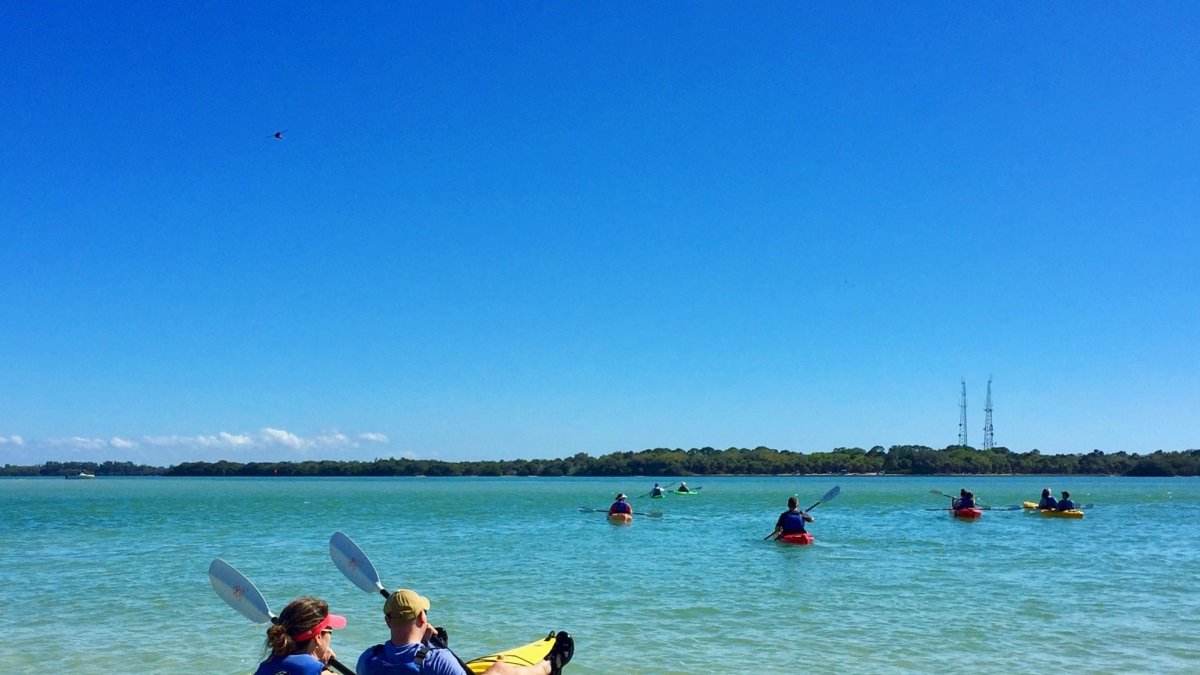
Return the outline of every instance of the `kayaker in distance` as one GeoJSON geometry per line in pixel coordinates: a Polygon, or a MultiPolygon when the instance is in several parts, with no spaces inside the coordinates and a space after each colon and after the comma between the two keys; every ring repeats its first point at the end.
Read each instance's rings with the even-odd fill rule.
{"type": "Polygon", "coordinates": [[[1070,498],[1070,493],[1067,491],[1062,491],[1062,498],[1057,503],[1056,507],[1058,511],[1076,510],[1076,506],[1070,498]]]}
{"type": "Polygon", "coordinates": [[[690,492],[690,489],[687,487],[686,482],[681,481],[679,486],[676,491],[679,492],[690,492]]]}
{"type": "MultiPolygon", "coordinates": [[[[468,675],[458,659],[448,648],[433,647],[428,643],[436,631],[426,618],[430,606],[429,599],[409,589],[398,589],[390,595],[384,606],[385,621],[390,631],[389,642],[368,648],[360,657],[355,670],[360,675],[405,675],[418,672],[429,675],[468,675]]],[[[573,657],[574,645],[569,633],[559,632],[554,646],[544,660],[532,665],[514,665],[502,662],[493,663],[485,672],[490,675],[560,675],[563,666],[573,657]]]]}
{"type": "Polygon", "coordinates": [[[266,634],[266,647],[270,652],[270,658],[262,662],[254,675],[319,675],[330,670],[327,663],[336,655],[331,647],[331,634],[334,629],[343,629],[346,625],[346,618],[330,613],[327,601],[305,596],[292,601],[281,611],[277,622],[268,628],[266,634]]]}
{"type": "Polygon", "coordinates": [[[960,490],[960,497],[952,500],[952,509],[957,510],[971,508],[975,508],[975,504],[973,492],[968,491],[964,488],[960,490]]]}
{"type": "Polygon", "coordinates": [[[615,498],[614,503],[609,507],[608,515],[619,514],[632,514],[632,507],[626,502],[627,496],[623,493],[619,493],[615,498]]]}
{"type": "Polygon", "coordinates": [[[805,522],[813,522],[813,517],[806,512],[800,511],[798,507],[798,500],[797,496],[790,496],[787,501],[788,509],[780,515],[775,526],[774,538],[777,539],[783,535],[805,533],[805,522]]]}
{"type": "Polygon", "coordinates": [[[1043,489],[1040,501],[1039,500],[1037,509],[1056,509],[1058,504],[1056,500],[1052,496],[1052,491],[1048,487],[1043,489]]]}
{"type": "Polygon", "coordinates": [[[662,487],[656,482],[653,487],[649,494],[652,497],[658,497],[663,495],[664,491],[662,487]]]}

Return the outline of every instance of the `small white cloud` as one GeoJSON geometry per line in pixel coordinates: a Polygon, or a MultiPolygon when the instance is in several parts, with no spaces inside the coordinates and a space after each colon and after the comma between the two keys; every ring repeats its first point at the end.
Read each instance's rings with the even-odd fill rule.
{"type": "Polygon", "coordinates": [[[321,434],[312,438],[310,441],[311,446],[326,448],[353,447],[357,446],[346,435],[336,431],[330,431],[321,434]]]}
{"type": "Polygon", "coordinates": [[[144,436],[141,441],[147,445],[165,447],[169,447],[189,445],[184,437],[176,436],[144,436]]]}
{"type": "Polygon", "coordinates": [[[4,436],[0,436],[0,445],[12,444],[18,446],[24,446],[24,441],[22,437],[18,435],[11,435],[6,437],[4,436]]]}
{"type": "Polygon", "coordinates": [[[388,437],[381,433],[368,432],[358,434],[357,438],[363,441],[377,443],[388,443],[388,437]]]}
{"type": "Polygon", "coordinates": [[[48,439],[47,444],[51,446],[63,447],[84,450],[96,450],[108,447],[108,441],[102,439],[77,437],[48,439]]]}
{"type": "Polygon", "coordinates": [[[125,449],[132,448],[136,446],[134,442],[118,437],[114,437],[108,442],[112,447],[125,449]]]}
{"type": "Polygon", "coordinates": [[[284,430],[269,428],[265,428],[260,431],[260,438],[264,445],[280,445],[296,449],[299,449],[306,444],[297,436],[284,430]]]}

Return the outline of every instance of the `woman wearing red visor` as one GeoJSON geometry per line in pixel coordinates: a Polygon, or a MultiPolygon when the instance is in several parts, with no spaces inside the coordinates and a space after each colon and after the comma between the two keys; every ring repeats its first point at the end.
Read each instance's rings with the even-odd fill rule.
{"type": "Polygon", "coordinates": [[[327,670],[329,662],[335,655],[331,647],[331,630],[344,628],[347,624],[344,617],[329,613],[329,607],[326,601],[310,597],[301,597],[291,602],[282,610],[276,622],[268,628],[264,651],[270,651],[270,657],[259,666],[254,675],[319,675],[327,670]]]}

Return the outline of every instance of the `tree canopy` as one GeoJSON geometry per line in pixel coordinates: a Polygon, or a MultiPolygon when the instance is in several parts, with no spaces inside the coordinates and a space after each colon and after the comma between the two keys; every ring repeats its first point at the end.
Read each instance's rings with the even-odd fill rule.
{"type": "Polygon", "coordinates": [[[763,447],[715,449],[711,447],[684,449],[657,448],[633,452],[616,452],[596,457],[581,452],[567,458],[448,462],[436,460],[387,458],[370,461],[313,460],[298,462],[186,462],[168,467],[137,465],[130,462],[48,462],[39,466],[6,465],[0,469],[0,476],[63,476],[84,471],[100,476],[344,476],[646,476],[743,475],[870,474],[930,475],[937,474],[1076,474],[1140,476],[1200,476],[1200,450],[1163,452],[1141,455],[1122,451],[1108,454],[1096,449],[1086,454],[1043,454],[1037,449],[1017,454],[1004,447],[985,450],[956,445],[938,449],[917,445],[894,445],[887,449],[877,445],[869,449],[840,447],[826,452],[804,453],[763,447]]]}

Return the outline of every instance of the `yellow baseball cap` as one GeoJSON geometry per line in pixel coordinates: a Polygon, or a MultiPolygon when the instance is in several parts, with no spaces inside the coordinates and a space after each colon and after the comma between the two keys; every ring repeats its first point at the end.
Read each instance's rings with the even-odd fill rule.
{"type": "Polygon", "coordinates": [[[422,611],[427,611],[430,607],[430,601],[425,597],[409,589],[398,589],[390,595],[384,605],[384,612],[386,616],[403,620],[412,620],[422,611]]]}

